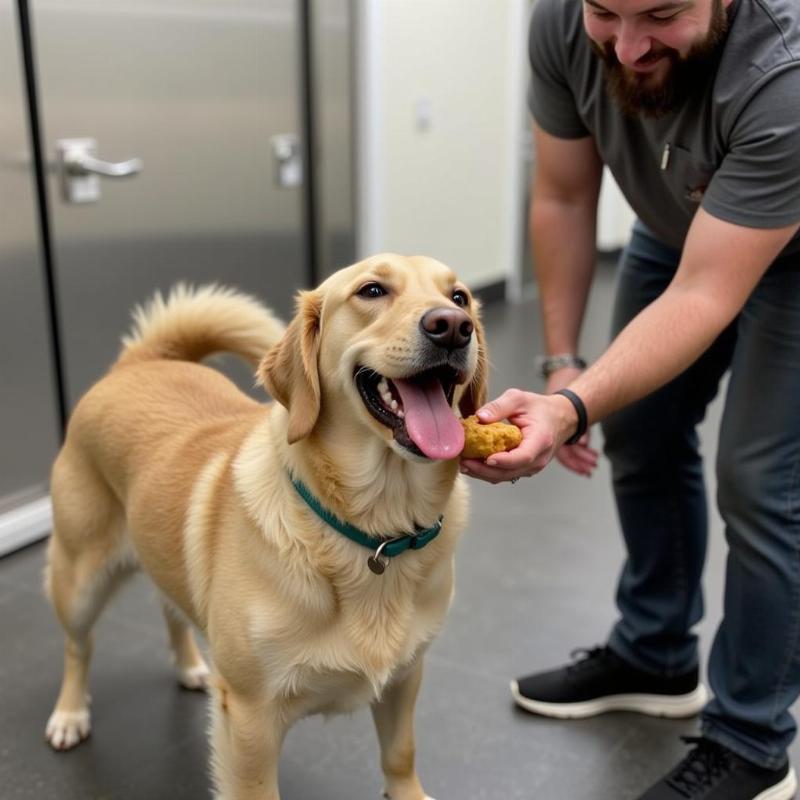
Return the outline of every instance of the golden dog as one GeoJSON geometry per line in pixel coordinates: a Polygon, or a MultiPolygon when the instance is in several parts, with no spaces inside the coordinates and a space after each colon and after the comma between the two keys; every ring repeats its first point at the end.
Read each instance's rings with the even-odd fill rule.
{"type": "Polygon", "coordinates": [[[431,259],[383,254],[337,272],[315,290],[299,294],[297,315],[286,329],[253,299],[220,288],[181,289],[137,312],[134,329],[114,366],[78,403],[52,474],[54,528],[49,547],[45,586],[66,633],[64,683],[45,732],[54,749],[70,749],[89,734],[88,673],[93,625],[106,601],[126,575],[141,566],[159,587],[180,682],[191,688],[211,687],[213,772],[218,798],[277,800],[279,750],[289,726],[306,714],[344,711],[370,703],[379,737],[386,795],[394,800],[426,799],[416,772],[413,715],[426,649],[441,626],[452,596],[454,548],[466,521],[467,492],[457,464],[464,437],[454,409],[471,414],[484,398],[486,358],[476,302],[450,269],[431,259]],[[194,362],[216,351],[230,351],[250,360],[277,403],[263,406],[243,394],[219,372],[194,362]],[[205,633],[212,661],[211,676],[192,638],[191,624],[205,633]],[[360,543],[339,529],[361,535],[360,543]]]}

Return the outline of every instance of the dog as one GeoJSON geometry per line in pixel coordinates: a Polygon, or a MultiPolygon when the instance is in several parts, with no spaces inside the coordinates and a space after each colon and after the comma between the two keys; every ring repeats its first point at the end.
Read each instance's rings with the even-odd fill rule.
{"type": "Polygon", "coordinates": [[[450,268],[430,258],[380,254],[336,272],[315,289],[298,293],[296,314],[286,327],[252,298],[221,287],[177,288],[165,302],[160,296],[136,311],[134,326],[112,368],[78,402],[52,471],[53,527],[44,585],[66,634],[63,684],[45,733],[55,750],[73,748],[89,735],[88,675],[93,625],[106,602],[127,575],[142,568],[159,589],[180,684],[210,690],[212,775],[217,798],[279,800],[277,773],[281,744],[291,724],[308,714],[346,712],[369,703],[378,733],[386,798],[393,800],[428,800],[416,773],[413,716],[426,650],[441,627],[453,594],[454,549],[467,520],[468,492],[457,462],[464,436],[456,414],[469,415],[485,401],[487,357],[477,301],[450,268]],[[246,358],[275,402],[260,404],[200,359],[223,350],[246,358]],[[212,669],[208,668],[193,638],[193,626],[206,636],[212,669]]]}

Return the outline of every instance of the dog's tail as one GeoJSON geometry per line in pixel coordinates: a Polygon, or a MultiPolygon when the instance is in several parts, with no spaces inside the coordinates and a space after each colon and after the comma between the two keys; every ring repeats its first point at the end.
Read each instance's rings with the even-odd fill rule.
{"type": "Polygon", "coordinates": [[[269,310],[252,297],[218,285],[210,285],[194,288],[184,284],[177,284],[165,300],[158,291],[147,305],[135,307],[133,314],[134,325],[130,333],[122,339],[123,347],[115,366],[144,360],[163,359],[198,361],[214,353],[225,352],[236,354],[255,366],[269,349],[283,337],[284,325],[269,310]]]}

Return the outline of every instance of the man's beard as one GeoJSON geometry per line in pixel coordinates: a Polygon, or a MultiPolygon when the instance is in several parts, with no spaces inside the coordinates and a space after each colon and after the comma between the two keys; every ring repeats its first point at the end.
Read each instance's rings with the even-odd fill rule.
{"type": "Polygon", "coordinates": [[[607,42],[603,46],[590,39],[592,47],[603,62],[608,92],[623,112],[630,116],[642,115],[657,118],[661,117],[679,108],[715,67],[717,57],[728,30],[728,17],[721,0],[713,0],[712,14],[708,33],[702,40],[694,44],[684,58],[673,48],[664,48],[654,51],[655,56],[663,55],[669,61],[668,70],[657,84],[651,86],[652,75],[648,73],[638,74],[623,67],[618,60],[612,44],[607,42]]]}

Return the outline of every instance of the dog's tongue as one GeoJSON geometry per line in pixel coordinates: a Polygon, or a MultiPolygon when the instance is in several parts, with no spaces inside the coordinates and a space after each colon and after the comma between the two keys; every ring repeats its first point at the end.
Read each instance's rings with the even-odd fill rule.
{"type": "Polygon", "coordinates": [[[448,403],[441,383],[434,378],[422,381],[392,379],[403,403],[405,427],[411,439],[429,459],[451,459],[459,455],[464,448],[464,430],[448,403]]]}

